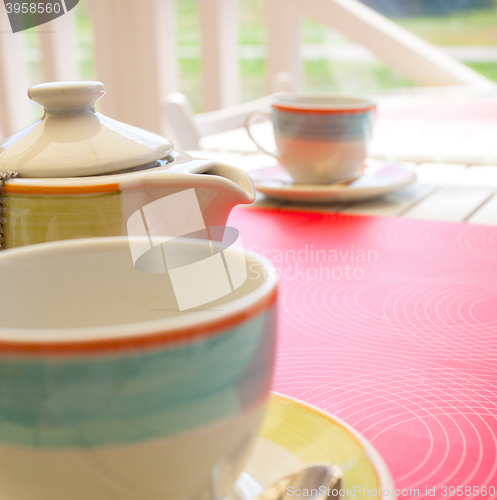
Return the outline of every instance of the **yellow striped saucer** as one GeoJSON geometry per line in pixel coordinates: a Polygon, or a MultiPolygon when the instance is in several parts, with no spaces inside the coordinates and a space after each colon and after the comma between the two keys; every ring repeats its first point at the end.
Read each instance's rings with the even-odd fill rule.
{"type": "MultiPolygon", "coordinates": [[[[293,472],[312,462],[328,462],[340,466],[344,473],[346,486],[346,498],[357,500],[376,498],[387,500],[396,500],[392,478],[383,460],[371,444],[360,434],[341,420],[321,410],[293,398],[273,393],[270,400],[265,420],[254,450],[231,495],[229,500],[249,500],[259,493],[268,485],[284,476],[293,472]]],[[[295,500],[307,500],[303,493],[299,496],[295,495],[295,500]]]]}

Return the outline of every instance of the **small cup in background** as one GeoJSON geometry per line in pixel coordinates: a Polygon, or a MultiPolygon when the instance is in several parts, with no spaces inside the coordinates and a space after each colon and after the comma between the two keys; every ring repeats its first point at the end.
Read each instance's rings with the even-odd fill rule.
{"type": "Polygon", "coordinates": [[[246,127],[250,137],[262,151],[277,158],[297,184],[329,184],[353,178],[359,175],[366,159],[367,151],[372,136],[376,102],[368,97],[332,94],[283,93],[275,96],[270,112],[264,111],[256,111],[249,116],[246,127]],[[277,153],[270,152],[261,147],[253,136],[250,128],[256,116],[261,114],[267,114],[271,116],[274,129],[277,153]]]}

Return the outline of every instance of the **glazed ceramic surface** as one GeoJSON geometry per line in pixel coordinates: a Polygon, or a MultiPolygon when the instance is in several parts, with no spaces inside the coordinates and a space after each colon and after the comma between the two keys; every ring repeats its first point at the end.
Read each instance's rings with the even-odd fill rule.
{"type": "MultiPolygon", "coordinates": [[[[360,434],[341,420],[323,411],[297,400],[277,394],[272,394],[265,420],[255,447],[246,466],[230,496],[230,500],[251,500],[271,483],[311,463],[324,461],[340,466],[344,474],[346,488],[343,497],[358,500],[374,497],[381,499],[395,500],[396,496],[393,482],[389,471],[378,453],[370,443],[360,434]]],[[[303,495],[295,498],[305,499],[303,495]]]]}
{"type": "Polygon", "coordinates": [[[71,82],[38,85],[27,92],[31,98],[46,109],[42,119],[0,143],[0,173],[19,172],[19,178],[7,180],[1,200],[5,209],[5,219],[0,225],[7,249],[32,244],[76,238],[126,235],[126,223],[130,215],[150,203],[183,190],[194,188],[206,225],[223,226],[231,210],[237,204],[250,203],[256,198],[251,178],[239,169],[175,152],[171,142],[157,135],[113,120],[97,112],[93,104],[105,93],[105,87],[100,82],[71,82]]]}
{"type": "Polygon", "coordinates": [[[257,190],[272,198],[287,201],[312,204],[321,203],[341,203],[367,200],[379,197],[406,187],[416,181],[416,175],[412,170],[401,164],[380,161],[368,160],[362,173],[357,179],[350,183],[342,184],[338,183],[329,185],[307,185],[295,183],[291,177],[279,168],[271,168],[272,173],[253,173],[255,185],[257,190]]]}
{"type": "Polygon", "coordinates": [[[249,175],[236,168],[206,160],[196,159],[183,153],[173,155],[160,166],[142,171],[94,177],[54,179],[13,179],[5,183],[3,201],[7,214],[4,229],[6,248],[13,248],[31,244],[85,237],[119,236],[127,234],[127,221],[130,216],[145,205],[174,193],[194,188],[206,226],[224,226],[232,208],[238,204],[251,203],[255,198],[255,189],[249,175]]]}
{"type": "MultiPolygon", "coordinates": [[[[128,238],[102,238],[43,244],[0,253],[0,282],[10,284],[0,289],[0,390],[3,396],[0,411],[0,498],[11,500],[104,500],[207,499],[228,493],[244,465],[255,440],[264,415],[272,376],[275,339],[275,311],[276,275],[269,262],[238,250],[235,254],[253,270],[246,282],[230,295],[187,313],[180,313],[167,275],[141,273],[133,267],[128,238]]],[[[189,241],[189,245],[208,244],[189,241]]]]}
{"type": "Polygon", "coordinates": [[[297,184],[327,184],[349,178],[358,174],[362,167],[372,135],[376,105],[372,100],[362,97],[325,94],[280,94],[275,97],[271,112],[276,144],[278,152],[276,156],[297,184]]]}
{"type": "Polygon", "coordinates": [[[0,169],[17,171],[24,177],[37,178],[100,175],[154,162],[167,156],[173,149],[172,143],[163,137],[135,127],[115,121],[97,112],[94,105],[105,93],[105,86],[99,82],[58,82],[34,86],[28,90],[28,97],[44,108],[45,112],[42,118],[23,130],[6,139],[0,143],[0,169]]]}

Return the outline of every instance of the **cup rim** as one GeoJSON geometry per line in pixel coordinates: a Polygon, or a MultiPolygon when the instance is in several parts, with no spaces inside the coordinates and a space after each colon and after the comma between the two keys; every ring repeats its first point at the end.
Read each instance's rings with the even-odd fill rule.
{"type": "MultiPolygon", "coordinates": [[[[268,308],[276,301],[278,280],[277,271],[268,259],[250,250],[234,249],[259,263],[264,271],[265,281],[258,288],[235,300],[227,301],[222,310],[211,310],[187,312],[175,317],[132,323],[103,326],[53,329],[49,328],[0,328],[0,353],[7,352],[37,354],[88,354],[99,352],[122,350],[134,350],[145,347],[152,348],[161,345],[183,342],[191,342],[197,339],[219,334],[236,325],[246,321],[268,308]]],[[[8,265],[9,261],[22,261],[45,255],[55,256],[64,255],[72,251],[73,255],[120,248],[125,246],[129,248],[129,236],[88,238],[37,244],[11,249],[0,253],[0,266],[8,265]]],[[[190,244],[203,244],[193,240],[190,244]]]]}
{"type": "Polygon", "coordinates": [[[373,97],[366,95],[323,92],[292,92],[290,93],[282,93],[276,94],[273,98],[272,107],[284,111],[308,113],[343,113],[364,112],[377,109],[377,101],[373,97]],[[326,104],[322,102],[318,102],[314,104],[310,102],[297,102],[313,100],[320,101],[331,100],[344,101],[326,104]]]}

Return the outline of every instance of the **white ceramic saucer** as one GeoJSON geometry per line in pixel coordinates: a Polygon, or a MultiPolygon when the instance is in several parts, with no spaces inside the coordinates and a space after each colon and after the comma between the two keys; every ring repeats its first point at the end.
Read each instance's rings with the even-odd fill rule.
{"type": "MultiPolygon", "coordinates": [[[[362,435],[340,420],[323,411],[294,399],[273,393],[261,432],[249,462],[238,480],[229,500],[250,500],[271,483],[301,468],[306,464],[325,461],[340,466],[344,474],[346,486],[357,494],[348,496],[356,500],[367,499],[369,491],[374,493],[377,500],[396,500],[393,481],[386,466],[376,450],[362,435]],[[383,495],[377,495],[379,487],[383,495]]],[[[296,500],[306,500],[302,495],[296,500]]]]}
{"type": "Polygon", "coordinates": [[[414,182],[417,175],[410,169],[399,163],[372,160],[368,160],[361,176],[349,184],[311,185],[295,184],[291,177],[285,172],[282,166],[271,167],[250,172],[257,190],[269,197],[285,201],[308,203],[335,203],[360,201],[378,197],[403,188],[414,182]]]}

